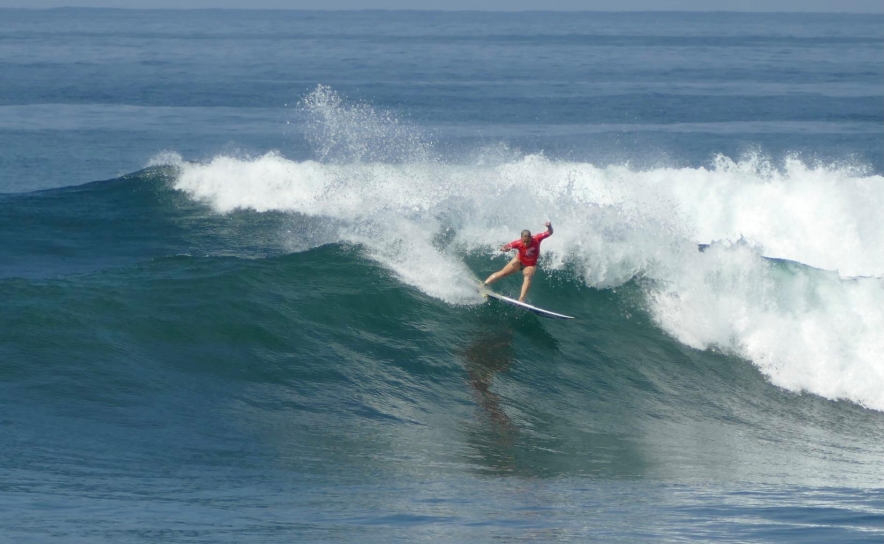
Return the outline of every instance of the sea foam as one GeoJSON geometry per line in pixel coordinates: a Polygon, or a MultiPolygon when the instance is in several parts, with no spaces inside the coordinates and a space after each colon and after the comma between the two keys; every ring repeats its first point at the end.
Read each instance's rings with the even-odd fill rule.
{"type": "MultiPolygon", "coordinates": [[[[292,161],[274,152],[249,160],[220,156],[199,165],[165,157],[179,168],[175,187],[225,213],[238,209],[287,212],[307,218],[313,243],[341,242],[359,244],[368,256],[426,294],[454,304],[476,304],[475,275],[463,262],[465,253],[498,254],[496,247],[515,238],[522,229],[540,230],[545,219],[554,221],[555,235],[544,242],[541,268],[570,270],[587,286],[609,289],[638,278],[645,288],[648,310],[662,330],[696,349],[721,349],[752,361],[773,383],[793,391],[807,391],[832,399],[846,399],[884,411],[884,277],[883,178],[848,165],[809,164],[790,157],[777,166],[757,154],[734,160],[720,155],[706,167],[634,169],[626,165],[598,165],[492,150],[468,161],[445,160],[433,154],[430,140],[389,116],[364,105],[348,105],[327,88],[320,88],[303,103],[323,161],[292,161]],[[712,244],[699,252],[698,244],[712,244]]],[[[297,231],[292,236],[292,250],[306,250],[297,231]]],[[[479,274],[491,273],[505,262],[497,259],[479,274]]]]}

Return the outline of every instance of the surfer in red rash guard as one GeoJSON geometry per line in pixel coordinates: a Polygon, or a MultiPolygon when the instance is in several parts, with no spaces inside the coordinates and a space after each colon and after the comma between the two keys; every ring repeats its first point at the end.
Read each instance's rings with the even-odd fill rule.
{"type": "Polygon", "coordinates": [[[548,220],[545,224],[547,230],[532,237],[530,230],[522,230],[520,239],[500,247],[500,251],[518,250],[518,255],[499,271],[492,274],[486,279],[483,285],[487,286],[522,269],[524,278],[519,301],[523,302],[531,285],[532,278],[536,270],[536,264],[539,257],[541,241],[553,234],[552,224],[548,220]]]}

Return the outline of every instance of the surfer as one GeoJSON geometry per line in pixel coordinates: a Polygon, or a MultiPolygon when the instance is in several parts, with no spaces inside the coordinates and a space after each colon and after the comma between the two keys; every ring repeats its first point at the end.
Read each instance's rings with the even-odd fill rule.
{"type": "Polygon", "coordinates": [[[522,269],[524,279],[519,300],[523,302],[530,288],[532,279],[536,269],[536,264],[539,257],[541,241],[553,234],[553,227],[548,220],[545,224],[547,230],[532,237],[530,230],[522,230],[520,239],[501,246],[500,251],[518,250],[518,254],[505,266],[501,270],[490,275],[482,285],[487,286],[522,269]]]}

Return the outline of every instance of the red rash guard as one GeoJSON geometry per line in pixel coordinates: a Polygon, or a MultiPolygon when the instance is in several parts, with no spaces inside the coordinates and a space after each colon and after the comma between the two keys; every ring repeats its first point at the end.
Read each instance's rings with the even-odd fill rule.
{"type": "Polygon", "coordinates": [[[504,246],[509,249],[517,249],[520,262],[524,266],[535,266],[539,257],[540,251],[540,242],[552,234],[548,231],[533,235],[531,242],[526,246],[522,243],[521,239],[514,241],[504,246]]]}

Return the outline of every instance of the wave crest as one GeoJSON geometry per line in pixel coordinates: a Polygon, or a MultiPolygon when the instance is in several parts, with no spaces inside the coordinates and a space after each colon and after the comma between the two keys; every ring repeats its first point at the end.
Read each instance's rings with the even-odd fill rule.
{"type": "Polygon", "coordinates": [[[758,153],[736,160],[719,155],[709,167],[633,169],[626,165],[604,166],[489,150],[470,162],[443,161],[433,155],[431,143],[414,128],[364,104],[349,105],[328,88],[320,87],[303,101],[320,161],[293,162],[274,152],[249,160],[220,156],[202,164],[176,162],[179,174],[173,186],[225,213],[240,209],[288,212],[299,218],[290,238],[293,252],[323,243],[340,242],[362,245],[367,256],[428,295],[459,305],[479,302],[473,282],[501,266],[503,261],[490,262],[475,273],[465,264],[465,254],[498,258],[497,246],[514,239],[523,228],[539,229],[548,218],[556,225],[556,235],[544,242],[543,269],[571,269],[588,287],[616,287],[638,276],[646,282],[648,307],[660,327],[685,344],[701,349],[719,347],[752,360],[774,383],[795,391],[808,391],[831,398],[844,398],[884,411],[884,347],[880,333],[884,320],[884,238],[880,202],[884,202],[884,179],[848,165],[810,165],[790,157],[778,168],[758,153]],[[716,242],[706,251],[697,251],[697,244],[716,242]],[[802,264],[772,263],[770,257],[802,264]]]}

